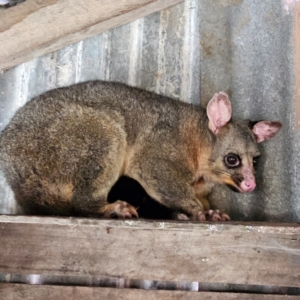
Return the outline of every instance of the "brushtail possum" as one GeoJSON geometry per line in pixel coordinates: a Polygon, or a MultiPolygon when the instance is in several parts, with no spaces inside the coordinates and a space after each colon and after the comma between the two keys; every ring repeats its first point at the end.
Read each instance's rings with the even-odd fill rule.
{"type": "Polygon", "coordinates": [[[41,213],[64,215],[80,215],[124,218],[138,216],[137,209],[121,199],[113,203],[107,203],[107,195],[120,176],[125,175],[137,181],[153,199],[173,210],[176,218],[188,220],[228,220],[229,216],[216,210],[208,210],[207,197],[215,183],[221,183],[238,192],[252,192],[256,186],[254,174],[259,154],[257,144],[274,136],[282,126],[279,122],[263,121],[233,120],[231,104],[225,92],[216,93],[208,104],[206,109],[118,83],[92,81],[49,91],[31,100],[18,111],[0,136],[0,163],[7,180],[13,191],[16,199],[27,212],[37,211],[41,213]]]}

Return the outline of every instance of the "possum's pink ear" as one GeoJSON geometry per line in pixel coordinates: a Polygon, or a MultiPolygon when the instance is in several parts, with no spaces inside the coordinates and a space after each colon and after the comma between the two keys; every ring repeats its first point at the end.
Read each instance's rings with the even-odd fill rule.
{"type": "Polygon", "coordinates": [[[215,134],[217,133],[220,128],[224,126],[229,122],[231,118],[232,112],[231,102],[230,102],[227,94],[223,92],[219,92],[218,94],[217,92],[209,102],[207,106],[207,115],[209,119],[209,129],[215,134]]]}
{"type": "Polygon", "coordinates": [[[282,125],[280,122],[263,121],[259,121],[253,126],[252,130],[255,136],[258,143],[259,143],[267,139],[269,139],[275,136],[277,132],[281,129],[282,125]]]}

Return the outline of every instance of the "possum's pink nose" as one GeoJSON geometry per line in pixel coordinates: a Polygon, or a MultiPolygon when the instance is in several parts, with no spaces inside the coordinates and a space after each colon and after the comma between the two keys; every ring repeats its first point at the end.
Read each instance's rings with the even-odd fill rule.
{"type": "Polygon", "coordinates": [[[255,189],[256,185],[255,181],[253,180],[247,180],[249,181],[244,181],[242,182],[240,188],[241,186],[241,189],[245,192],[251,192],[255,189]]]}

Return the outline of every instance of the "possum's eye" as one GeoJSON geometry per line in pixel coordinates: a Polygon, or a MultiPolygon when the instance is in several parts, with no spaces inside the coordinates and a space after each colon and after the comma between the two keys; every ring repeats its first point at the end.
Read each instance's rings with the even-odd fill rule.
{"type": "Polygon", "coordinates": [[[256,168],[258,166],[259,158],[260,157],[254,157],[253,160],[253,167],[256,168]]]}
{"type": "Polygon", "coordinates": [[[241,160],[239,156],[234,154],[229,154],[225,156],[224,161],[227,167],[232,168],[234,168],[240,166],[241,162],[241,160]]]}

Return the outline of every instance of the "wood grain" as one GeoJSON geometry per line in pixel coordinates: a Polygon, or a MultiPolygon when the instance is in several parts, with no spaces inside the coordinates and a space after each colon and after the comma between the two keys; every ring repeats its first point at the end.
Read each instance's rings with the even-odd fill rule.
{"type": "Polygon", "coordinates": [[[46,218],[15,216],[0,216],[0,273],[7,274],[33,274],[67,276],[117,277],[141,280],[176,281],[223,283],[300,287],[300,226],[296,224],[273,225],[269,224],[211,224],[170,222],[126,221],[70,218],[46,218]]]}
{"type": "Polygon", "coordinates": [[[85,300],[108,299],[149,300],[235,300],[284,300],[300,299],[296,296],[274,295],[263,295],[232,293],[193,292],[175,291],[166,291],[123,289],[101,288],[79,287],[51,286],[26,285],[10,284],[0,284],[0,296],[1,300],[34,300],[38,299],[57,300],[85,300]]]}
{"type": "Polygon", "coordinates": [[[42,0],[29,0],[19,5],[6,10],[0,11],[0,69],[4,70],[39,56],[52,52],[56,50],[113,28],[127,23],[178,3],[183,0],[100,0],[42,0]]]}

